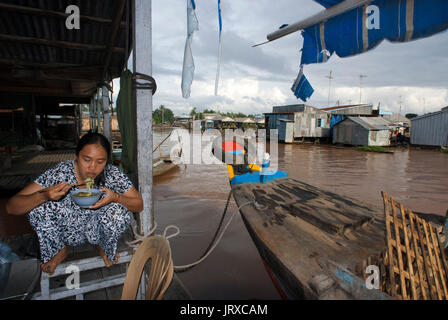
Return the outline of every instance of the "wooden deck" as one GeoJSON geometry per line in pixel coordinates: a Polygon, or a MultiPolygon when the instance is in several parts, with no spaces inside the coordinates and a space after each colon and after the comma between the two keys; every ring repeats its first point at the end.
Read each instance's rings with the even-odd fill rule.
{"type": "MultiPolygon", "coordinates": [[[[65,290],[66,280],[69,275],[63,272],[66,266],[72,265],[74,261],[90,261],[95,260],[100,261],[97,268],[80,272],[80,279],[83,285],[102,279],[106,281],[112,279],[120,280],[126,272],[127,263],[115,265],[108,268],[103,265],[99,257],[97,247],[90,244],[86,244],[78,247],[68,247],[68,256],[61,265],[60,275],[50,278],[50,289],[59,290],[65,290]]],[[[0,239],[2,241],[11,247],[12,251],[19,255],[20,259],[38,259],[39,255],[39,250],[36,234],[26,234],[26,235],[4,238],[0,239]]],[[[89,292],[84,294],[83,299],[88,300],[120,300],[123,284],[114,286],[89,292]]],[[[189,300],[193,298],[175,274],[172,281],[164,296],[163,300],[189,300]]],[[[126,245],[126,241],[133,240],[132,233],[129,228],[123,235],[119,243],[119,252],[128,252],[131,256],[134,250],[126,245]]],[[[39,298],[41,290],[39,282],[33,292],[35,297],[39,298]]],[[[74,300],[77,296],[71,296],[62,299],[67,300],[74,300]]]]}

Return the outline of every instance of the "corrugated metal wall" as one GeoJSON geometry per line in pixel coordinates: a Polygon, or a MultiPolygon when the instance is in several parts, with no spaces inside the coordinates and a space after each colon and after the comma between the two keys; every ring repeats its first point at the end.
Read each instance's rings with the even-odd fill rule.
{"type": "Polygon", "coordinates": [[[329,130],[330,126],[328,113],[312,107],[307,107],[304,112],[296,113],[294,115],[294,137],[298,138],[307,137],[329,137],[329,130]],[[318,127],[318,119],[320,119],[320,127],[318,127]]]}
{"type": "Polygon", "coordinates": [[[411,144],[421,145],[436,146],[448,146],[448,109],[431,114],[412,119],[411,120],[411,144]]]}
{"type": "Polygon", "coordinates": [[[265,114],[265,124],[267,124],[269,125],[266,125],[266,129],[278,129],[277,126],[277,120],[280,119],[285,119],[294,120],[294,114],[292,113],[288,114],[284,113],[285,114],[265,114]]]}
{"type": "Polygon", "coordinates": [[[337,143],[355,145],[368,145],[369,134],[368,130],[360,125],[348,119],[347,119],[334,126],[333,143],[337,143]]]}
{"type": "Polygon", "coordinates": [[[355,145],[382,146],[390,146],[390,130],[370,130],[353,121],[348,119],[341,122],[334,126],[333,143],[337,143],[355,145]]]}
{"type": "Polygon", "coordinates": [[[286,143],[292,143],[293,141],[293,132],[294,128],[293,127],[294,123],[291,121],[285,121],[279,120],[277,126],[279,131],[278,133],[279,139],[280,141],[284,141],[286,143]]]}
{"type": "Polygon", "coordinates": [[[371,146],[389,146],[390,144],[390,138],[391,134],[390,130],[370,130],[369,133],[368,145],[371,146]]]}
{"type": "Polygon", "coordinates": [[[296,105],[278,106],[274,106],[273,109],[273,113],[280,113],[297,112],[303,112],[306,106],[303,104],[298,104],[300,105],[296,105]]]}

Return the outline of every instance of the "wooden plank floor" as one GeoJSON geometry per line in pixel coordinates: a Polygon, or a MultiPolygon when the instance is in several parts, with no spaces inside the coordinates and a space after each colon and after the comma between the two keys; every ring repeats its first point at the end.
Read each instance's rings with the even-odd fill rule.
{"type": "MultiPolygon", "coordinates": [[[[28,234],[24,235],[4,238],[0,238],[0,240],[7,244],[21,259],[38,258],[39,254],[38,252],[39,248],[35,234],[28,234]]],[[[97,279],[103,279],[112,276],[122,274],[126,272],[126,264],[112,266],[108,268],[105,267],[81,272],[80,277],[82,282],[86,282],[97,279]]],[[[164,296],[163,300],[192,300],[191,295],[175,273],[172,281],[164,296]]],[[[123,285],[113,287],[99,290],[87,293],[83,296],[85,300],[120,300],[123,285]]],[[[68,247],[69,251],[69,255],[65,261],[69,261],[82,258],[93,257],[99,255],[97,250],[94,245],[87,244],[77,247],[68,247]]],[[[67,276],[64,275],[50,279],[50,288],[57,288],[65,286],[67,276]]],[[[125,241],[129,241],[129,237],[133,237],[129,228],[120,240],[119,249],[122,250],[126,247],[125,241]]],[[[40,292],[39,284],[34,292],[40,292]]],[[[74,300],[76,297],[70,297],[65,300],[74,300]]]]}
{"type": "Polygon", "coordinates": [[[13,160],[11,168],[0,172],[0,191],[15,190],[19,191],[46,170],[60,162],[75,159],[75,150],[65,150],[45,151],[38,153],[31,153],[22,155],[20,158],[13,160]]]}

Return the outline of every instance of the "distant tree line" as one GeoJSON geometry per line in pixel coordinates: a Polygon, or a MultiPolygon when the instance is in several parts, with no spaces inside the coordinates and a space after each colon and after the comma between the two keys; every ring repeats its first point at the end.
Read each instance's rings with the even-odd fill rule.
{"type": "Polygon", "coordinates": [[[412,113],[408,113],[404,116],[409,119],[410,119],[414,118],[418,116],[418,114],[412,113]]]}
{"type": "Polygon", "coordinates": [[[225,116],[233,118],[238,118],[253,117],[255,116],[251,114],[249,115],[239,112],[236,113],[232,112],[222,112],[216,111],[212,109],[207,109],[207,108],[202,111],[198,112],[196,107],[192,107],[194,108],[190,111],[190,116],[193,116],[196,120],[200,120],[204,119],[204,115],[203,114],[211,113],[215,113],[221,115],[221,116],[225,116]]]}
{"type": "MultiPolygon", "coordinates": [[[[239,112],[219,112],[212,109],[207,108],[199,112],[196,107],[193,107],[189,115],[193,117],[196,120],[200,120],[204,119],[204,114],[213,113],[219,114],[219,115],[233,118],[237,118],[254,117],[254,115],[247,115],[243,113],[239,112]]],[[[173,112],[171,109],[167,108],[163,105],[153,111],[153,120],[156,124],[165,123],[172,123],[176,120],[173,112]]]]}
{"type": "Polygon", "coordinates": [[[165,123],[173,123],[175,120],[174,114],[171,109],[164,107],[164,105],[161,105],[160,107],[153,111],[153,120],[156,124],[165,123]]]}

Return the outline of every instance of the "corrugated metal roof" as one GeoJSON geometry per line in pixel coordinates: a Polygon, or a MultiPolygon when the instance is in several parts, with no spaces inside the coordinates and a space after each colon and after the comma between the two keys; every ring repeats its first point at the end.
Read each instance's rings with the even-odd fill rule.
{"type": "Polygon", "coordinates": [[[372,130],[389,130],[390,128],[390,123],[386,120],[382,118],[378,117],[350,117],[350,116],[346,118],[349,119],[357,123],[367,129],[372,130]]]}
{"type": "Polygon", "coordinates": [[[439,111],[434,112],[422,115],[411,119],[411,123],[413,121],[422,119],[428,117],[434,116],[439,114],[443,112],[448,112],[448,107],[445,107],[443,108],[439,111]]]}
{"type": "Polygon", "coordinates": [[[325,111],[340,110],[353,108],[364,107],[370,107],[373,105],[369,104],[360,104],[356,105],[349,105],[339,106],[323,108],[319,109],[325,111]]]}
{"type": "Polygon", "coordinates": [[[388,114],[382,115],[383,119],[385,119],[393,123],[397,123],[401,122],[410,124],[410,120],[404,116],[398,113],[391,113],[393,114],[388,114]]]}
{"type": "MultiPolygon", "coordinates": [[[[108,80],[119,76],[124,67],[127,54],[126,45],[131,46],[130,33],[131,27],[127,28],[126,23],[126,0],[68,0],[46,1],[10,0],[0,0],[0,91],[7,92],[22,92],[43,95],[47,95],[76,96],[91,96],[97,86],[104,78],[105,70],[109,73],[108,80]],[[70,14],[64,13],[69,5],[76,5],[80,10],[80,29],[67,29],[66,24],[66,19],[70,14]]],[[[129,24],[133,20],[128,18],[129,24]]]]}
{"type": "Polygon", "coordinates": [[[255,121],[247,117],[243,118],[234,118],[234,121],[238,123],[255,123],[255,121]]]}

